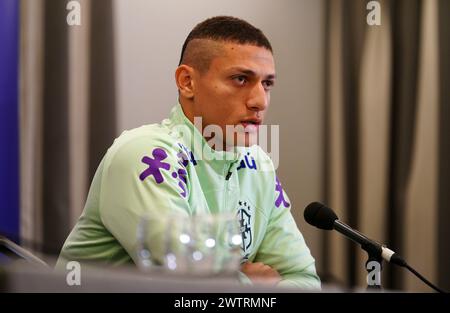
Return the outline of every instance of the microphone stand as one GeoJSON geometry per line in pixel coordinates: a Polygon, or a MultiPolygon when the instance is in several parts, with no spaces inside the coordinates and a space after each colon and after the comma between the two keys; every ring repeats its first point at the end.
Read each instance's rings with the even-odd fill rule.
{"type": "MultiPolygon", "coordinates": [[[[381,246],[378,246],[369,241],[361,244],[361,248],[368,253],[368,259],[366,263],[365,262],[365,267],[367,271],[367,291],[382,291],[381,280],[381,273],[383,265],[382,252],[381,246]],[[379,271],[374,275],[379,275],[379,281],[375,281],[375,284],[371,284],[369,280],[369,275],[373,275],[372,274],[373,269],[368,266],[372,262],[377,262],[379,265],[379,271]]],[[[377,267],[374,268],[377,270],[377,267]]]]}
{"type": "Polygon", "coordinates": [[[352,229],[347,225],[343,223],[336,219],[334,222],[333,227],[336,230],[340,232],[356,243],[361,245],[362,249],[367,252],[368,256],[368,260],[366,263],[366,269],[368,273],[367,280],[367,289],[372,291],[377,290],[381,290],[381,283],[382,257],[382,245],[371,240],[364,235],[352,229]],[[374,261],[377,262],[379,266],[379,273],[376,273],[377,276],[378,274],[380,278],[379,282],[375,281],[375,284],[370,284],[369,279],[369,275],[371,275],[373,270],[368,267],[369,263],[374,261]]]}

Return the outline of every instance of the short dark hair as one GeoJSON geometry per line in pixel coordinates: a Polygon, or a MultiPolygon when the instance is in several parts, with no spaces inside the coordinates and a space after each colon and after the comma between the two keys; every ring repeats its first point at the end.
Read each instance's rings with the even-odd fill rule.
{"type": "Polygon", "coordinates": [[[218,16],[209,18],[198,24],[194,27],[187,37],[183,45],[179,65],[182,64],[187,45],[194,39],[207,39],[215,41],[231,42],[241,44],[248,44],[263,47],[273,52],[271,44],[262,31],[244,20],[235,17],[227,16],[218,16]]]}

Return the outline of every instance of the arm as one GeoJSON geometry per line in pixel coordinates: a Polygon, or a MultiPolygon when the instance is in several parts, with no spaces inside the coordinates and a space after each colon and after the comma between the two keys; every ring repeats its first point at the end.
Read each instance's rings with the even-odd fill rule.
{"type": "Polygon", "coordinates": [[[316,272],[314,259],[311,255],[302,235],[298,229],[290,210],[291,208],[289,200],[286,194],[282,189],[278,179],[276,179],[276,184],[274,205],[271,212],[265,236],[255,258],[255,262],[261,262],[275,269],[282,276],[278,286],[297,287],[307,289],[320,289],[320,280],[316,272]]]}
{"type": "Polygon", "coordinates": [[[251,282],[271,285],[275,285],[280,282],[281,278],[278,272],[270,266],[265,264],[261,262],[254,263],[249,261],[244,263],[241,267],[241,271],[251,282]]]}
{"type": "Polygon", "coordinates": [[[112,150],[105,161],[100,194],[100,214],[103,224],[136,263],[137,259],[136,249],[137,245],[137,228],[143,216],[147,215],[153,218],[160,218],[160,223],[155,219],[149,227],[148,241],[153,258],[161,263],[164,253],[164,227],[167,216],[175,212],[186,215],[190,214],[190,207],[187,199],[189,198],[185,167],[178,162],[177,153],[173,148],[162,142],[146,137],[139,137],[119,145],[112,150]],[[174,177],[173,173],[177,173],[177,177],[174,177]]]}

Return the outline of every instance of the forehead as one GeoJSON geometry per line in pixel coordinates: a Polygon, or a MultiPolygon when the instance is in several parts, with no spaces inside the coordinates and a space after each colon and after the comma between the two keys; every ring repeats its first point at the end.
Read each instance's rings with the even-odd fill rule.
{"type": "Polygon", "coordinates": [[[210,70],[217,71],[226,71],[238,68],[245,68],[261,75],[275,75],[275,67],[273,55],[271,51],[265,48],[252,45],[245,45],[233,43],[222,43],[221,53],[215,56],[211,61],[210,70]]]}

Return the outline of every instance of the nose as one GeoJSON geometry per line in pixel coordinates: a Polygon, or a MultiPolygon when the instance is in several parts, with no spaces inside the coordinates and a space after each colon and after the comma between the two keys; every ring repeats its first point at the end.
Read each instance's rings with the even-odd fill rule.
{"type": "Polygon", "coordinates": [[[258,83],[253,86],[253,87],[250,92],[249,96],[247,100],[247,106],[249,110],[256,111],[262,111],[266,110],[269,104],[269,94],[264,88],[262,84],[263,83],[258,83]]]}

